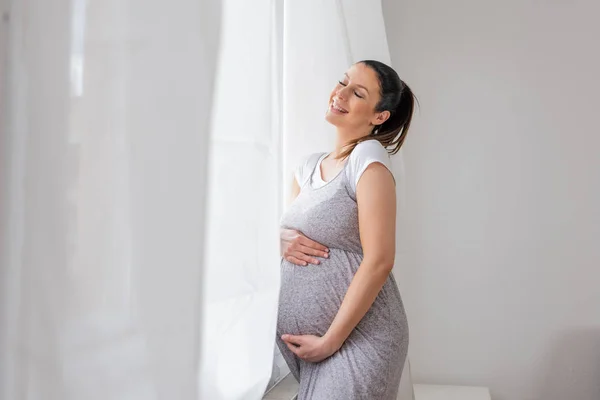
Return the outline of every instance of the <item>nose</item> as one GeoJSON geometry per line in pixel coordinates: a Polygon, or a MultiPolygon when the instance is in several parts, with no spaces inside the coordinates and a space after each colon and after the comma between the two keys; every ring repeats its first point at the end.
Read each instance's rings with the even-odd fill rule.
{"type": "Polygon", "coordinates": [[[336,92],[336,96],[343,100],[347,99],[346,98],[346,91],[347,87],[342,87],[336,92]]]}

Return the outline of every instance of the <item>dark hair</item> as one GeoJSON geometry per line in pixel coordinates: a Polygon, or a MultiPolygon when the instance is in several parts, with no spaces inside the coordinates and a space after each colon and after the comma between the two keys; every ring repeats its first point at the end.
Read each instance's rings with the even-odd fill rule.
{"type": "Polygon", "coordinates": [[[389,111],[391,116],[382,124],[374,127],[370,134],[361,138],[354,140],[348,144],[347,148],[340,154],[339,158],[346,158],[359,143],[367,140],[376,139],[387,149],[390,154],[396,154],[400,149],[407,135],[411,122],[414,109],[415,97],[408,85],[400,79],[396,71],[389,66],[381,62],[373,60],[364,60],[359,62],[371,68],[377,75],[379,82],[381,99],[374,109],[378,112],[389,111]]]}

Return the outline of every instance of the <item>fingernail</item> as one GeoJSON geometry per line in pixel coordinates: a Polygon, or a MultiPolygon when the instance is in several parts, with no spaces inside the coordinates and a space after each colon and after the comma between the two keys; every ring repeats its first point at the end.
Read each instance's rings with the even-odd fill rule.
{"type": "Polygon", "coordinates": [[[305,262],[302,263],[303,266],[307,266],[307,263],[305,262]]]}
{"type": "Polygon", "coordinates": [[[328,256],[329,258],[329,254],[328,253],[324,253],[323,257],[327,258],[328,256]]]}
{"type": "Polygon", "coordinates": [[[317,265],[321,263],[317,260],[312,263],[316,265],[317,265]]]}

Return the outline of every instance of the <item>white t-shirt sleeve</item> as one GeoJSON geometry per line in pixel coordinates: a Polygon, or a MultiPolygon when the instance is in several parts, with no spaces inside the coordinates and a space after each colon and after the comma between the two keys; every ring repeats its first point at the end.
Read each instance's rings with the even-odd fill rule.
{"type": "Polygon", "coordinates": [[[358,183],[366,168],[373,163],[380,163],[392,172],[391,160],[388,152],[378,140],[368,140],[358,144],[352,152],[348,161],[349,163],[346,173],[348,174],[348,181],[355,196],[358,183]]]}
{"type": "Polygon", "coordinates": [[[294,172],[294,176],[297,183],[298,183],[299,187],[301,187],[304,185],[305,181],[304,182],[305,176],[305,172],[308,159],[309,158],[305,158],[298,166],[295,170],[294,172]]]}
{"type": "Polygon", "coordinates": [[[316,153],[308,156],[304,158],[300,164],[294,172],[294,176],[298,185],[302,188],[310,178],[310,176],[314,169],[315,165],[319,158],[321,154],[316,153]]]}

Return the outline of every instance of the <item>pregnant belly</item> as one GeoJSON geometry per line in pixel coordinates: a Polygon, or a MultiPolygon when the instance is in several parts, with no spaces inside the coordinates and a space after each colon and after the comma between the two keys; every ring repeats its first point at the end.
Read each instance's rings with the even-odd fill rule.
{"type": "Polygon", "coordinates": [[[324,335],[331,324],[337,313],[352,279],[362,259],[360,255],[332,248],[329,259],[322,260],[320,265],[298,266],[283,260],[281,264],[281,282],[278,319],[278,331],[282,333],[324,335]]]}

